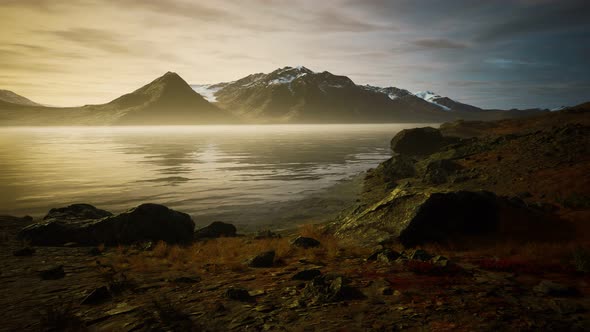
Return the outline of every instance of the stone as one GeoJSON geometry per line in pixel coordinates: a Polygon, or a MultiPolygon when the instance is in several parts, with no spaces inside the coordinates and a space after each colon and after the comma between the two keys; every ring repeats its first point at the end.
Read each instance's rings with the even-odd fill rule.
{"type": "Polygon", "coordinates": [[[291,243],[293,246],[300,247],[305,249],[317,247],[321,245],[321,244],[318,240],[308,237],[298,236],[298,237],[294,239],[291,243]]]}
{"type": "Polygon", "coordinates": [[[293,281],[294,280],[303,280],[307,281],[312,280],[316,277],[320,276],[322,272],[318,269],[306,269],[308,270],[303,270],[298,272],[292,276],[293,281]]]}
{"type": "Polygon", "coordinates": [[[62,265],[57,266],[53,267],[43,270],[39,271],[39,276],[40,276],[42,280],[54,280],[61,279],[65,277],[65,273],[64,269],[62,265]]]}
{"type": "Polygon", "coordinates": [[[37,251],[33,248],[29,247],[24,247],[26,248],[23,248],[13,251],[13,255],[18,257],[31,256],[37,251]]]}
{"type": "Polygon", "coordinates": [[[364,294],[357,289],[350,286],[350,281],[346,278],[342,276],[329,274],[330,275],[323,275],[316,277],[306,285],[302,292],[302,302],[311,304],[335,302],[349,300],[365,298],[364,294]]]}
{"type": "Polygon", "coordinates": [[[247,290],[242,288],[236,287],[229,287],[225,292],[225,297],[232,300],[240,301],[244,302],[248,302],[252,300],[252,298],[247,290]]]}
{"type": "Polygon", "coordinates": [[[442,137],[440,130],[430,127],[424,127],[422,128],[404,129],[397,134],[391,141],[391,150],[396,153],[409,156],[415,156],[428,155],[433,153],[445,146],[451,144],[458,139],[442,137]]]}
{"type": "Polygon", "coordinates": [[[109,213],[86,204],[77,204],[64,208],[52,209],[43,221],[29,225],[21,230],[17,236],[21,239],[36,245],[60,245],[70,242],[75,242],[81,245],[91,245],[106,244],[110,245],[127,244],[143,241],[164,241],[168,243],[187,243],[191,241],[194,228],[194,223],[189,215],[168,208],[162,205],[147,203],[115,216],[109,213]]]}
{"type": "Polygon", "coordinates": [[[173,279],[172,281],[176,283],[183,283],[190,284],[197,283],[201,281],[201,278],[199,277],[187,276],[183,276],[173,279]]]}
{"type": "Polygon", "coordinates": [[[394,261],[400,257],[400,253],[388,248],[384,248],[386,249],[380,249],[373,252],[367,259],[369,261],[379,261],[388,263],[394,261]]]}
{"type": "Polygon", "coordinates": [[[460,165],[453,161],[448,159],[443,159],[437,160],[431,162],[427,165],[425,174],[424,175],[424,182],[432,184],[442,184],[447,182],[449,177],[454,174],[461,169],[460,165]]]}
{"type": "Polygon", "coordinates": [[[261,231],[257,232],[254,238],[257,239],[264,239],[281,238],[281,235],[276,233],[269,230],[263,230],[265,231],[261,231]]]}
{"type": "Polygon", "coordinates": [[[224,237],[235,237],[237,231],[236,227],[232,224],[227,223],[219,221],[216,221],[211,223],[211,224],[196,231],[194,235],[195,239],[204,239],[224,237]]]}
{"type": "Polygon", "coordinates": [[[99,304],[107,301],[113,298],[107,286],[102,286],[95,289],[82,300],[81,304],[84,305],[90,305],[99,304]]]}
{"type": "Polygon", "coordinates": [[[249,260],[247,266],[255,268],[259,268],[272,267],[274,263],[275,253],[274,249],[257,255],[249,260]]]}
{"type": "Polygon", "coordinates": [[[411,260],[428,261],[434,256],[430,254],[424,250],[420,249],[416,249],[408,252],[404,252],[404,256],[411,260]]]}
{"type": "Polygon", "coordinates": [[[561,297],[574,296],[580,294],[576,288],[554,282],[547,280],[542,280],[538,285],[534,287],[534,291],[545,295],[552,296],[561,297]]]}

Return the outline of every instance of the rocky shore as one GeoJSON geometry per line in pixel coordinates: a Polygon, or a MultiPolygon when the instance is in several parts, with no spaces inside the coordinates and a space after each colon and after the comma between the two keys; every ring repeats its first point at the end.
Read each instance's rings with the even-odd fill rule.
{"type": "Polygon", "coordinates": [[[590,329],[590,252],[588,244],[590,207],[590,119],[586,105],[580,107],[532,118],[486,123],[456,122],[436,128],[417,128],[402,132],[392,139],[392,158],[366,173],[362,193],[355,205],[345,209],[335,221],[322,225],[308,225],[289,231],[244,234],[230,222],[216,222],[195,230],[195,222],[188,215],[157,204],[144,204],[116,215],[86,203],[51,209],[42,220],[0,216],[0,304],[3,308],[1,331],[421,331],[584,331],[590,329]]]}

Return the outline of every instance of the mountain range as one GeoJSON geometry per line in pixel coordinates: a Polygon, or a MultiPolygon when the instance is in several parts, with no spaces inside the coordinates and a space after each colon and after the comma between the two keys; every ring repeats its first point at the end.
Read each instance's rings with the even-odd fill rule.
{"type": "Polygon", "coordinates": [[[404,89],[393,87],[382,87],[355,84],[350,78],[325,71],[319,73],[301,66],[280,68],[270,73],[255,73],[232,82],[204,85],[190,85],[176,73],[168,72],[145,86],[105,104],[62,108],[44,106],[9,91],[0,90],[0,125],[168,125],[193,124],[277,123],[345,123],[442,122],[460,119],[469,120],[492,120],[525,116],[548,110],[486,110],[426,91],[414,94],[404,89]]]}

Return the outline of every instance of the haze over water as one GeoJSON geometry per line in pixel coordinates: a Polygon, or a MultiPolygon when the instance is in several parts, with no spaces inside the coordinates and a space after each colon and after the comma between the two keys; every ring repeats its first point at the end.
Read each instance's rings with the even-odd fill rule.
{"type": "Polygon", "coordinates": [[[409,124],[385,124],[381,125],[287,125],[219,126],[123,127],[23,127],[0,129],[0,214],[43,216],[50,208],[77,203],[88,203],[113,212],[120,212],[145,202],[161,203],[194,216],[200,225],[213,216],[233,215],[232,217],[272,224],[273,220],[264,220],[265,207],[308,198],[374,166],[390,156],[389,141],[400,129],[417,126],[409,124]]]}

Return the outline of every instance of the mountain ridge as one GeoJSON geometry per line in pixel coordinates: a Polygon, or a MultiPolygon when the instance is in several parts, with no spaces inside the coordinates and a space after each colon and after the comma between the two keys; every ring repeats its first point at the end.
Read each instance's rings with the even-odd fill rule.
{"type": "Polygon", "coordinates": [[[189,85],[178,73],[168,72],[145,85],[104,104],[59,108],[27,103],[23,96],[20,104],[0,99],[0,125],[183,125],[187,124],[284,123],[434,123],[458,120],[494,120],[539,114],[539,110],[486,110],[431,93],[426,97],[395,86],[383,87],[356,84],[347,76],[333,74],[327,71],[315,72],[303,66],[292,67],[286,66],[267,73],[255,73],[230,82],[202,85],[189,85]]]}

